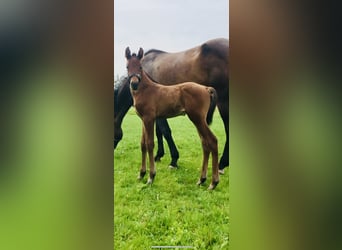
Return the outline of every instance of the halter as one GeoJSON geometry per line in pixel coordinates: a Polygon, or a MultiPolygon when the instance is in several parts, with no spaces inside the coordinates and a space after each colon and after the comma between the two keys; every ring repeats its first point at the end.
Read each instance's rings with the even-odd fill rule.
{"type": "Polygon", "coordinates": [[[136,90],[138,89],[139,84],[141,80],[141,75],[137,73],[135,73],[129,76],[129,82],[131,89],[135,91],[136,90]],[[138,78],[138,82],[131,82],[131,78],[134,77],[134,76],[138,78]]]}

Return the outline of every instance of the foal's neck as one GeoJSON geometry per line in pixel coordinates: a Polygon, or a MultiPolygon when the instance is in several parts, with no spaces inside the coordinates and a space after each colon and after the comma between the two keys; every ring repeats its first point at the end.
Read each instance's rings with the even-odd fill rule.
{"type": "Polygon", "coordinates": [[[142,82],[148,85],[153,85],[153,86],[157,83],[155,82],[149,77],[145,71],[142,71],[142,82]]]}

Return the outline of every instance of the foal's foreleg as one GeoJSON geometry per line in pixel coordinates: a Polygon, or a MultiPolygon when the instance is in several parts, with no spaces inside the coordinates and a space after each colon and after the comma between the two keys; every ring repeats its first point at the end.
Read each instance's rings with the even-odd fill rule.
{"type": "Polygon", "coordinates": [[[151,119],[147,120],[144,120],[145,132],[145,138],[147,150],[149,157],[150,170],[149,177],[147,184],[152,184],[156,174],[156,170],[155,165],[153,154],[154,144],[154,120],[149,120],[151,119]]]}
{"type": "Polygon", "coordinates": [[[147,152],[146,148],[145,131],[144,125],[143,123],[142,130],[141,147],[142,158],[142,162],[139,176],[138,177],[139,180],[143,179],[146,173],[146,152],[147,152]]]}

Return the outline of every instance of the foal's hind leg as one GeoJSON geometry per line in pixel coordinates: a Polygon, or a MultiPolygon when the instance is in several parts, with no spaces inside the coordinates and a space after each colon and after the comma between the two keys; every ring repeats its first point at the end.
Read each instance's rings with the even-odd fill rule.
{"type": "Polygon", "coordinates": [[[219,182],[218,156],[218,152],[217,139],[213,133],[211,131],[205,121],[199,125],[197,127],[199,133],[201,138],[203,151],[203,163],[201,177],[198,183],[198,184],[202,184],[205,181],[207,172],[209,154],[211,151],[212,155],[212,180],[210,185],[208,189],[212,190],[216,187],[219,182]]]}
{"type": "Polygon", "coordinates": [[[203,158],[202,163],[202,168],[200,178],[197,183],[197,185],[203,185],[207,178],[207,174],[208,162],[210,152],[203,139],[201,135],[200,136],[202,143],[203,158]]]}
{"type": "Polygon", "coordinates": [[[211,150],[212,156],[212,180],[211,184],[208,189],[212,190],[213,189],[218,185],[219,181],[219,174],[218,155],[218,148],[217,139],[215,135],[209,130],[210,137],[209,142],[211,150]]]}

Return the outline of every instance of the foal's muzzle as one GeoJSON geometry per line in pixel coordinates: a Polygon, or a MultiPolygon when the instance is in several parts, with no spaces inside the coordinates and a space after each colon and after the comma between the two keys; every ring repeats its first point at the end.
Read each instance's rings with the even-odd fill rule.
{"type": "Polygon", "coordinates": [[[129,79],[130,85],[133,90],[137,90],[138,88],[138,86],[141,80],[141,75],[139,74],[133,74],[129,76],[129,79]],[[138,80],[133,79],[135,78],[138,80]]]}

